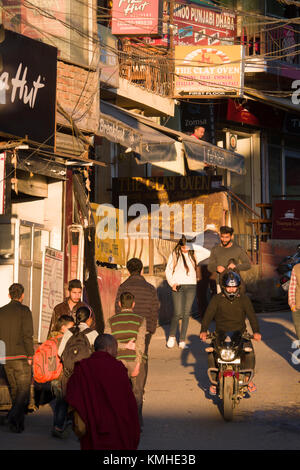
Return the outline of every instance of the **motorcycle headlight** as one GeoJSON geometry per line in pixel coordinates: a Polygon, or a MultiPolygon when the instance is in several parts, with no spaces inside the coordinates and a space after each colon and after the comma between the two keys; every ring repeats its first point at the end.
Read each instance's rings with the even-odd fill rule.
{"type": "Polygon", "coordinates": [[[235,354],[233,350],[229,349],[222,349],[220,355],[222,360],[226,361],[230,361],[234,360],[235,356],[235,354]]]}

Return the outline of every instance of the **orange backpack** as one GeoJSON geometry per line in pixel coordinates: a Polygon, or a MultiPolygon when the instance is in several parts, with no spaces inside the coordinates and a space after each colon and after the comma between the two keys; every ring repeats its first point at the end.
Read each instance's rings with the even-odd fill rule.
{"type": "Polygon", "coordinates": [[[39,383],[43,383],[58,379],[62,371],[63,366],[57,354],[58,352],[58,342],[62,337],[64,335],[60,335],[49,339],[39,346],[34,355],[33,360],[33,376],[35,381],[39,383]]]}

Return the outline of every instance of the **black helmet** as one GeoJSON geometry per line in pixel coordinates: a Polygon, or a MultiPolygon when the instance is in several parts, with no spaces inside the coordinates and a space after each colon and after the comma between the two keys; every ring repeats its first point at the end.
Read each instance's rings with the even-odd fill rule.
{"type": "Polygon", "coordinates": [[[234,272],[235,271],[230,271],[226,273],[225,273],[222,278],[222,290],[226,297],[231,301],[235,299],[239,293],[239,287],[241,283],[241,279],[238,273],[234,272]],[[237,287],[238,289],[234,292],[228,293],[226,288],[228,287],[237,287]]]}

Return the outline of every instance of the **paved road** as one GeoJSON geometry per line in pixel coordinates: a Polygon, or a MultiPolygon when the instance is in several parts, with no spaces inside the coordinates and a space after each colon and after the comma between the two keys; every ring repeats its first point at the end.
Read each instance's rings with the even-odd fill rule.
{"type": "MultiPolygon", "coordinates": [[[[221,416],[216,401],[207,397],[208,381],[206,373],[206,355],[204,351],[205,346],[198,338],[200,326],[196,320],[191,319],[188,332],[189,350],[182,351],[176,347],[170,351],[165,347],[166,338],[164,328],[160,327],[151,341],[149,375],[145,394],[144,413],[145,428],[141,438],[140,449],[149,450],[241,449],[254,450],[300,450],[300,414],[300,374],[300,366],[292,364],[291,357],[294,351],[291,346],[295,336],[290,313],[285,312],[276,314],[260,314],[259,317],[263,339],[262,343],[255,343],[257,370],[255,380],[258,390],[248,399],[243,400],[235,411],[234,422],[226,423],[221,416]]],[[[46,405],[36,412],[26,417],[26,431],[20,435],[12,434],[0,427],[0,449],[79,449],[79,445],[74,435],[63,441],[50,437],[50,430],[52,417],[50,407],[46,405]]]]}

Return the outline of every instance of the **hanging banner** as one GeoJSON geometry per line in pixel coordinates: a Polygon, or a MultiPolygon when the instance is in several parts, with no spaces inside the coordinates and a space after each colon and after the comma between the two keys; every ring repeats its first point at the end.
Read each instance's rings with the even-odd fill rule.
{"type": "MultiPolygon", "coordinates": [[[[173,41],[174,45],[208,45],[212,46],[219,45],[229,45],[234,44],[234,40],[237,34],[237,17],[235,13],[228,11],[222,11],[199,5],[192,3],[187,0],[181,0],[174,3],[173,22],[173,41]]],[[[169,34],[168,32],[169,24],[166,20],[163,27],[163,37],[160,39],[146,38],[146,42],[150,44],[157,45],[168,46],[169,42],[169,34]]],[[[169,2],[164,2],[164,14],[168,15],[169,2]]]]}
{"type": "Polygon", "coordinates": [[[162,24],[163,4],[161,0],[151,0],[147,1],[143,0],[113,0],[112,15],[112,34],[116,35],[135,36],[161,36],[162,32],[162,24]]]}
{"type": "Polygon", "coordinates": [[[226,97],[230,96],[239,97],[243,95],[244,77],[244,47],[237,45],[235,46],[218,46],[214,47],[180,46],[175,46],[175,76],[174,97],[186,97],[201,98],[209,96],[220,97],[226,97]]]}
{"type": "Polygon", "coordinates": [[[44,253],[42,271],[40,311],[38,334],[38,342],[40,343],[44,342],[47,338],[54,307],[64,300],[63,277],[64,267],[63,258],[63,252],[52,248],[46,247],[44,253]]]}

